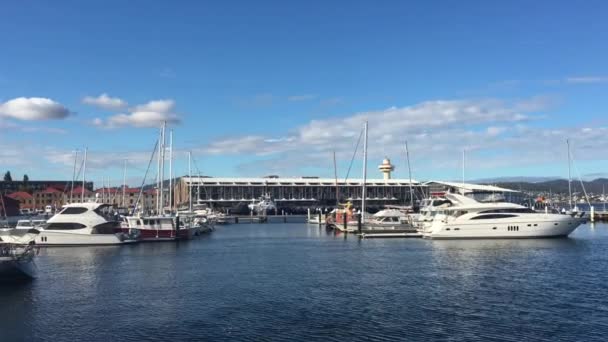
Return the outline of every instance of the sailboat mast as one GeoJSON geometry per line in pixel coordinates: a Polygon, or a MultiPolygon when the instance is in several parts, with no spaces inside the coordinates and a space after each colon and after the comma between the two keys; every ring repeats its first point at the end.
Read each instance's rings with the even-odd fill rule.
{"type": "Polygon", "coordinates": [[[170,176],[169,185],[169,206],[172,211],[173,207],[173,170],[172,166],[173,156],[173,131],[171,128],[170,133],[170,137],[169,158],[169,178],[170,176]]]}
{"type": "Polygon", "coordinates": [[[365,121],[364,128],[364,138],[363,161],[363,175],[362,190],[361,221],[364,222],[365,213],[366,195],[366,189],[367,167],[367,156],[368,134],[368,123],[369,122],[365,121]]]}
{"type": "Polygon", "coordinates": [[[83,170],[82,186],[81,197],[81,203],[84,203],[84,198],[86,179],[86,170],[87,152],[88,148],[86,146],[84,151],[83,170]]]}
{"type": "Polygon", "coordinates": [[[188,186],[189,206],[189,211],[192,212],[192,185],[192,181],[191,176],[192,178],[191,171],[191,151],[189,151],[188,154],[188,177],[189,181],[188,186]]]}
{"type": "Polygon", "coordinates": [[[568,163],[568,184],[569,198],[569,202],[570,210],[574,209],[573,208],[572,203],[572,199],[571,180],[571,161],[570,146],[568,138],[566,141],[567,143],[568,163]]]}
{"type": "Polygon", "coordinates": [[[408,167],[409,179],[409,185],[410,195],[411,205],[412,211],[414,208],[414,196],[412,182],[412,177],[410,161],[409,157],[409,153],[408,144],[406,140],[405,142],[405,146],[407,163],[408,167]]]}
{"type": "Polygon", "coordinates": [[[78,149],[76,149],[75,152],[74,164],[73,171],[73,175],[71,184],[70,199],[70,203],[73,203],[73,195],[74,185],[76,174],[76,169],[78,153],[78,149]]]}
{"type": "Polygon", "coordinates": [[[122,200],[121,200],[123,209],[126,205],[125,203],[126,191],[126,175],[127,163],[127,159],[124,160],[123,177],[123,183],[122,196],[122,200]]]}
{"type": "Polygon", "coordinates": [[[157,173],[156,202],[156,209],[157,213],[159,213],[160,203],[160,188],[161,184],[160,180],[161,180],[160,176],[161,170],[161,162],[162,134],[162,127],[159,131],[158,147],[157,164],[157,173]]]}
{"type": "Polygon", "coordinates": [[[462,183],[464,187],[465,181],[465,172],[466,154],[466,149],[463,149],[462,154],[462,183]]]}
{"type": "Polygon", "coordinates": [[[161,151],[161,167],[160,188],[160,214],[164,213],[165,202],[164,189],[164,178],[165,164],[166,142],[166,122],[163,122],[162,131],[161,136],[162,134],[161,143],[162,148],[161,151]]]}
{"type": "Polygon", "coordinates": [[[336,154],[334,149],[333,154],[334,172],[335,179],[336,195],[336,206],[338,205],[339,201],[339,189],[338,182],[337,171],[336,154]]]}

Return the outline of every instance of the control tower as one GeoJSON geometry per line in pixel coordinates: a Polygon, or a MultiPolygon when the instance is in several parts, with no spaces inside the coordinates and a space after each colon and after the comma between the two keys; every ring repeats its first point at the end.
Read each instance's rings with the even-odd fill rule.
{"type": "Polygon", "coordinates": [[[389,158],[387,157],[386,156],[382,163],[378,167],[378,169],[383,173],[383,177],[385,181],[391,179],[391,173],[394,169],[394,167],[391,163],[389,158]]]}

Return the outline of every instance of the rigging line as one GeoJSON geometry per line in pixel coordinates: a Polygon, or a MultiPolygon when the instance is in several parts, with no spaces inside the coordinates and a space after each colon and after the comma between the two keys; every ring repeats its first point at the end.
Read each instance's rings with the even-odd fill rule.
{"type": "Polygon", "coordinates": [[[148,166],[144,175],[141,186],[140,187],[140,191],[138,195],[137,199],[135,203],[134,214],[136,210],[137,210],[139,202],[143,194],[143,190],[148,173],[152,162],[155,156],[157,147],[160,139],[157,139],[153,149],[153,151],[149,161],[148,166]]]}
{"type": "MultiPolygon", "coordinates": [[[[199,177],[200,178],[202,173],[201,173],[200,169],[199,169],[195,158],[192,158],[192,160],[196,170],[199,177]]],[[[208,194],[205,187],[202,187],[204,192],[207,197],[208,195],[208,194]]],[[[198,203],[198,200],[197,201],[198,203]]]]}
{"type": "Polygon", "coordinates": [[[364,130],[362,129],[358,138],[355,150],[351,159],[350,164],[347,171],[344,182],[346,183],[347,180],[353,164],[354,160],[356,156],[357,151],[360,144],[361,140],[364,130]]]}
{"type": "Polygon", "coordinates": [[[587,204],[591,207],[590,201],[588,196],[581,176],[577,166],[576,165],[574,161],[574,158],[572,153],[570,153],[572,165],[573,165],[578,176],[579,180],[580,183],[584,193],[587,204]]]}

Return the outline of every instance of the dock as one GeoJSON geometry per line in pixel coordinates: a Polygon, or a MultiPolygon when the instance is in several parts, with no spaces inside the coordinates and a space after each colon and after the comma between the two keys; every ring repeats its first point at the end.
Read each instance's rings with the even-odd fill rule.
{"type": "Polygon", "coordinates": [[[231,224],[241,224],[246,223],[250,224],[255,223],[302,223],[306,222],[306,215],[262,215],[258,216],[244,215],[234,215],[225,217],[225,222],[231,224]]]}

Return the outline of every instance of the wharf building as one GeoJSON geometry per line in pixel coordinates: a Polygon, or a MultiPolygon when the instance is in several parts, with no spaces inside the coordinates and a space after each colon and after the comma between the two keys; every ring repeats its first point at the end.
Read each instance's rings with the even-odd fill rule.
{"type": "MultiPolygon", "coordinates": [[[[355,206],[360,206],[362,195],[362,179],[337,180],[328,178],[309,177],[289,178],[270,177],[266,178],[223,178],[201,177],[181,177],[176,181],[175,196],[176,205],[186,205],[189,200],[188,195],[192,193],[193,203],[204,203],[213,207],[236,207],[240,203],[248,204],[264,195],[271,196],[279,208],[300,208],[319,206],[335,206],[337,200],[341,203],[348,201],[352,202],[355,206]]],[[[366,179],[366,206],[370,208],[381,207],[388,204],[397,205],[410,205],[410,185],[415,198],[420,198],[424,192],[425,186],[418,181],[402,179],[366,179]]]]}
{"type": "MultiPolygon", "coordinates": [[[[279,208],[301,210],[305,208],[324,206],[334,206],[338,203],[352,202],[355,206],[361,206],[363,179],[342,179],[311,177],[289,178],[281,178],[277,176],[269,176],[260,178],[223,178],[201,177],[182,177],[177,180],[174,191],[176,205],[183,205],[188,202],[191,195],[193,203],[203,203],[213,207],[235,208],[252,202],[263,196],[270,196],[279,208]]],[[[378,168],[383,175],[383,179],[366,179],[366,206],[371,209],[383,207],[388,204],[397,205],[410,205],[412,196],[422,198],[424,191],[424,185],[415,180],[405,179],[391,179],[391,173],[395,168],[386,157],[378,168]]]]}

